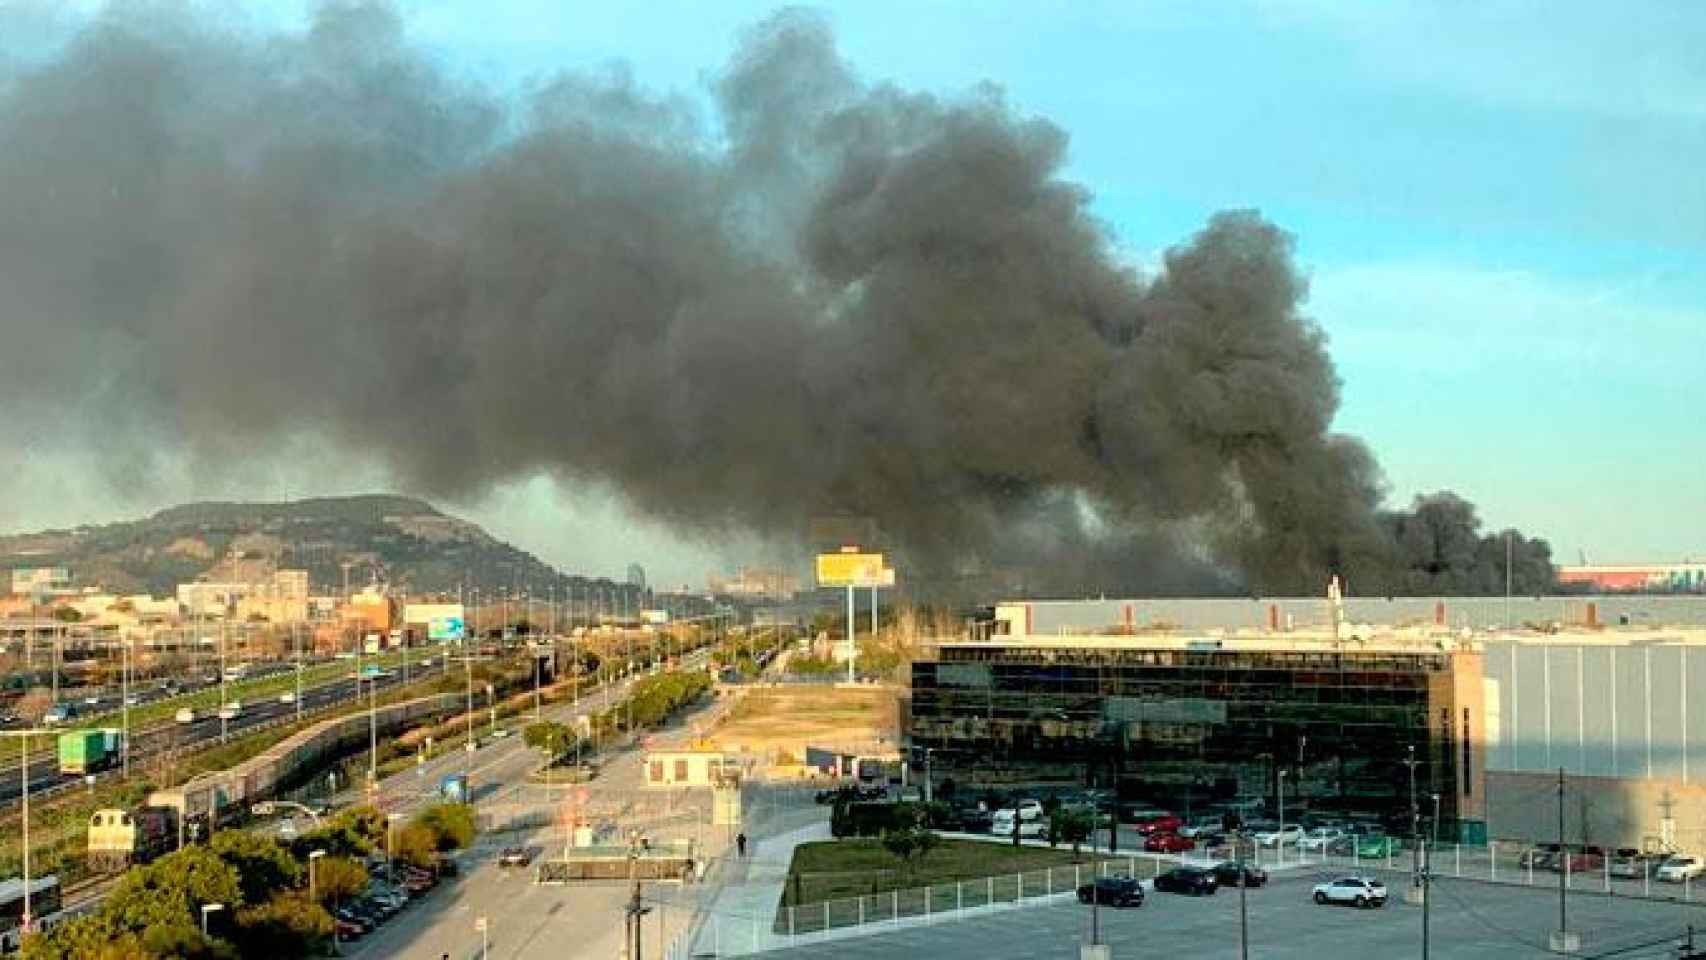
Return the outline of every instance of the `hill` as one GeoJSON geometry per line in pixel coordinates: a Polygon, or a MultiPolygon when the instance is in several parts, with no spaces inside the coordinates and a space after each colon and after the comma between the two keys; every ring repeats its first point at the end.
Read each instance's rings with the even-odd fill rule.
{"type": "Polygon", "coordinates": [[[170,507],[145,519],[0,537],[0,568],[59,565],[70,567],[76,587],[97,586],[117,592],[169,595],[177,584],[204,576],[215,581],[270,567],[307,569],[314,592],[334,592],[342,588],[346,563],[352,588],[377,579],[409,593],[455,593],[459,587],[491,591],[521,588],[543,598],[554,584],[559,598],[589,582],[586,578],[564,576],[532,555],[495,538],[476,524],[445,514],[423,500],[391,495],[366,495],[265,503],[203,502],[170,507]]]}

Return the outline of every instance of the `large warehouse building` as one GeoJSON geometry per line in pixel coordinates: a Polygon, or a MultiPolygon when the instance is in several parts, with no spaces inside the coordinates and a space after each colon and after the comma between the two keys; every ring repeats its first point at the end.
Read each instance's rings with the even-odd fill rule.
{"type": "MultiPolygon", "coordinates": [[[[1398,626],[1353,623],[1354,604],[1308,601],[1317,625],[1298,627],[1298,612],[1263,610],[1262,626],[1179,628],[1140,619],[1134,611],[1187,600],[1008,603],[913,668],[911,726],[914,743],[936,749],[945,764],[971,766],[999,777],[1077,777],[1120,784],[1124,794],[1177,808],[1208,800],[1285,801],[1288,809],[1368,815],[1398,826],[1408,822],[1412,776],[1423,805],[1437,792],[1444,831],[1466,841],[1555,839],[1558,770],[1565,770],[1567,834],[1573,842],[1706,850],[1706,630],[1625,626],[1479,631],[1451,625],[1453,600],[1436,602],[1421,623],[1398,626]],[[1691,732],[1687,704],[1697,704],[1691,732]]],[[[1579,608],[1589,621],[1600,617],[1596,606],[1579,608]]]]}

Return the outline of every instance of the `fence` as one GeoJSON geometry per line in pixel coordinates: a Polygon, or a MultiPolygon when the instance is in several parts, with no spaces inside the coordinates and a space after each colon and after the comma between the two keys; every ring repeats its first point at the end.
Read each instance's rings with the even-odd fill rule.
{"type": "MultiPolygon", "coordinates": [[[[702,918],[693,937],[678,938],[665,952],[665,960],[689,960],[693,957],[739,955],[827,940],[857,928],[943,922],[1075,894],[1077,887],[1097,877],[1120,874],[1147,881],[1178,865],[1209,866],[1223,861],[1231,851],[1219,848],[1178,855],[1151,853],[1116,855],[1085,849],[1092,862],[796,905],[782,905],[769,915],[711,912],[702,918]]],[[[1674,883],[1657,880],[1651,869],[1639,870],[1639,876],[1619,876],[1610,858],[1589,871],[1555,871],[1535,866],[1530,844],[1491,843],[1486,846],[1443,844],[1432,849],[1430,867],[1435,876],[1556,889],[1559,884],[1575,894],[1639,897],[1705,903],[1694,879],[1674,883]]],[[[1395,843],[1379,856],[1288,848],[1256,847],[1250,861],[1273,872],[1410,873],[1416,851],[1395,843]]]]}

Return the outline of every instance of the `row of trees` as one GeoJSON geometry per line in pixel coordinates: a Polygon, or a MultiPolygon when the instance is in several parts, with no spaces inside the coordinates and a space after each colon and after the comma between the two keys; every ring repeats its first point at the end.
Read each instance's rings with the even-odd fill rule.
{"type": "MultiPolygon", "coordinates": [[[[23,950],[24,960],[148,960],[167,957],[189,960],[222,960],[239,957],[303,957],[321,953],[333,933],[332,905],[363,894],[370,880],[363,859],[386,846],[387,819],[372,807],[355,807],[287,844],[266,836],[235,829],[217,832],[206,845],[193,845],[126,872],[96,911],[63,925],[50,934],[27,938],[23,950]],[[207,915],[208,935],[202,933],[203,906],[219,903],[220,909],[207,915]],[[312,890],[309,883],[309,853],[326,851],[313,865],[312,890]]],[[[396,860],[425,868],[431,867],[439,853],[469,844],[475,832],[472,810],[465,806],[443,804],[428,808],[390,837],[396,860]]]]}

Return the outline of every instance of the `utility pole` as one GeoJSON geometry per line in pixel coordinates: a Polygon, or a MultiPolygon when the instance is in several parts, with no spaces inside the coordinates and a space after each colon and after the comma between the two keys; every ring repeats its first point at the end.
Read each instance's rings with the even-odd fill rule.
{"type": "Polygon", "coordinates": [[[1407,746],[1407,759],[1401,762],[1408,768],[1409,778],[1409,795],[1412,824],[1412,888],[1419,887],[1421,866],[1420,855],[1420,826],[1416,790],[1416,768],[1420,762],[1415,757],[1415,749],[1414,744],[1407,746]]]}
{"type": "Polygon", "coordinates": [[[1580,950],[1580,937],[1567,929],[1567,883],[1570,871],[1571,853],[1565,845],[1565,821],[1566,769],[1560,766],[1558,773],[1557,800],[1558,842],[1560,854],[1564,859],[1564,870],[1559,873],[1559,928],[1550,936],[1550,948],[1555,953],[1574,953],[1580,950]]]}
{"type": "Polygon", "coordinates": [[[1512,626],[1512,613],[1511,609],[1513,578],[1513,549],[1512,530],[1507,529],[1505,533],[1506,557],[1505,626],[1508,631],[1512,626]]]}

